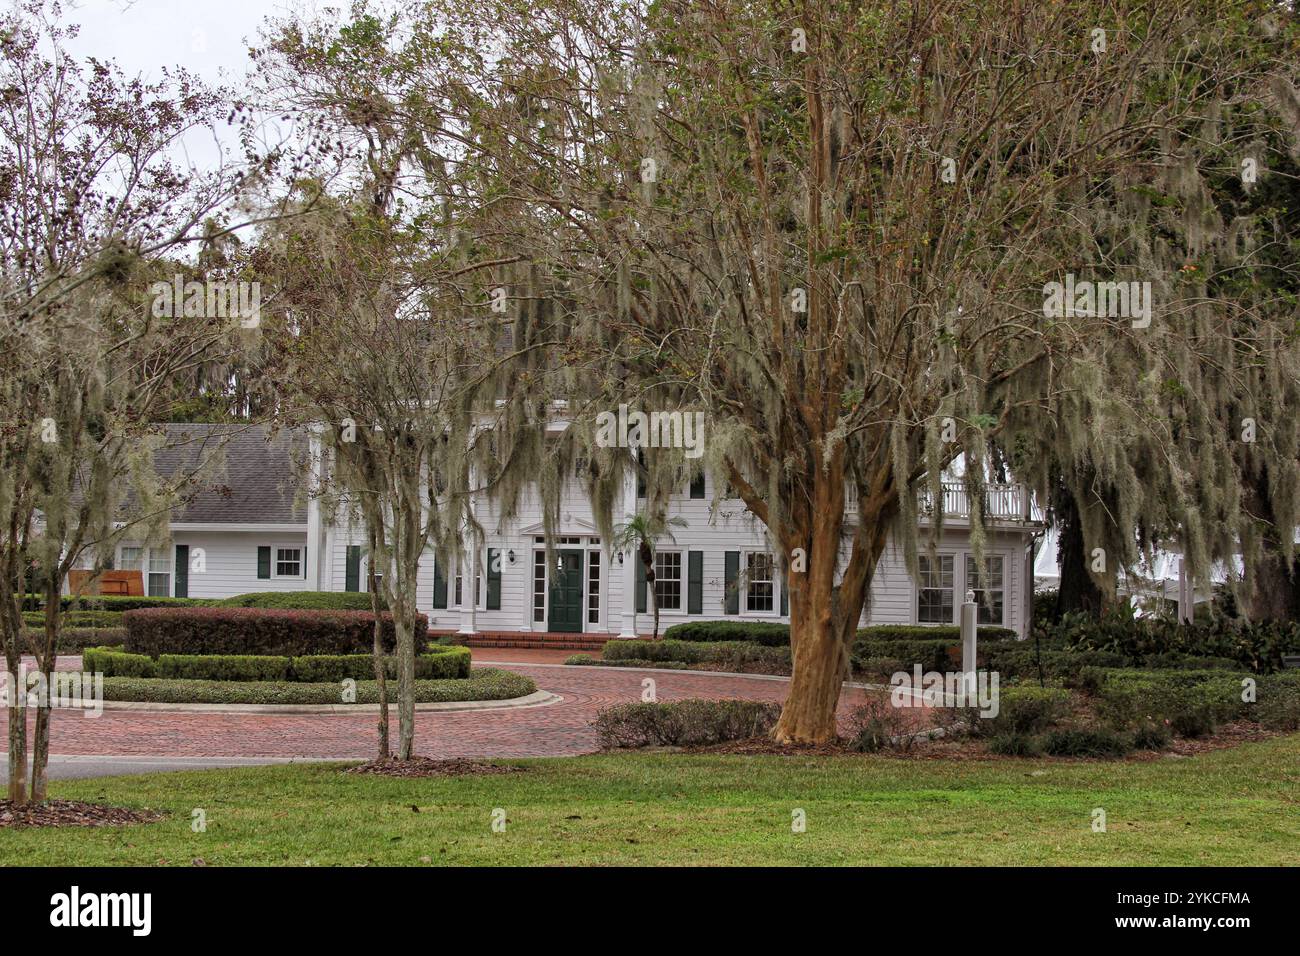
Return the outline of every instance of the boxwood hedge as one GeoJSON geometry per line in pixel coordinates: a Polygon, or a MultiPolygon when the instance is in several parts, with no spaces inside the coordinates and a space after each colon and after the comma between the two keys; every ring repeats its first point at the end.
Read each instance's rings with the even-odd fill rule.
{"type": "MultiPolygon", "coordinates": [[[[299,656],[310,654],[343,654],[366,653],[372,649],[374,614],[361,611],[321,611],[253,608],[164,608],[132,610],[124,613],[127,651],[156,657],[161,654],[241,654],[299,656]]],[[[395,644],[395,630],[391,615],[385,612],[381,616],[384,648],[391,651],[395,644]]],[[[427,617],[419,614],[414,627],[421,640],[427,631],[427,617]]]]}
{"type": "MultiPolygon", "coordinates": [[[[340,683],[310,683],[247,681],[211,681],[124,677],[110,677],[103,681],[104,700],[169,703],[282,704],[343,704],[340,683]]],[[[444,702],[511,699],[535,692],[537,687],[529,677],[503,670],[485,668],[474,671],[468,679],[417,680],[414,684],[414,697],[417,702],[444,702]]],[[[355,687],[355,704],[374,704],[378,700],[377,686],[374,681],[358,681],[355,687]]],[[[390,702],[395,702],[395,688],[389,687],[390,702]]]]}
{"type": "MultiPolygon", "coordinates": [[[[83,669],[110,677],[150,678],[236,682],[251,681],[274,681],[335,684],[345,679],[363,681],[374,679],[372,655],[309,655],[294,657],[275,655],[188,655],[162,654],[156,658],[105,647],[87,648],[83,655],[83,669]]],[[[416,678],[422,680],[445,679],[464,679],[470,676],[471,653],[468,647],[434,646],[416,659],[416,678]]],[[[396,678],[396,660],[390,656],[385,660],[388,677],[396,678]]]]}

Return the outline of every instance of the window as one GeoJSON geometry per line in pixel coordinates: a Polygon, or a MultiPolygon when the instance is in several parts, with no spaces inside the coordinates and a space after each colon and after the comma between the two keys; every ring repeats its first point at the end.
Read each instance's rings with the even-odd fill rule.
{"type": "Polygon", "coordinates": [[[294,547],[277,547],[275,552],[274,577],[303,577],[302,556],[302,549],[294,547]]]}
{"type": "Polygon", "coordinates": [[[134,571],[141,571],[147,596],[171,596],[171,561],[167,547],[148,547],[130,545],[121,547],[119,566],[121,570],[134,571]]]}
{"type": "Polygon", "coordinates": [[[171,562],[168,552],[165,548],[150,548],[149,553],[149,570],[147,586],[147,592],[148,596],[163,597],[171,596],[171,562]]]}
{"type": "Polygon", "coordinates": [[[533,615],[534,622],[545,622],[546,582],[545,550],[535,550],[534,555],[533,615]]]}
{"type": "Polygon", "coordinates": [[[680,552],[661,552],[654,554],[655,582],[655,591],[656,603],[661,610],[680,610],[681,606],[682,582],[681,578],[682,566],[682,556],[680,552]]]}
{"type": "MultiPolygon", "coordinates": [[[[460,607],[465,607],[462,596],[462,564],[458,563],[454,584],[454,605],[460,607]]],[[[477,567],[475,568],[474,589],[474,607],[480,607],[481,585],[481,576],[477,567]]]]}
{"type": "Polygon", "coordinates": [[[599,624],[600,600],[600,552],[592,549],[588,554],[588,572],[589,576],[588,589],[588,623],[599,624]]]}
{"type": "Polygon", "coordinates": [[[774,586],[773,563],[771,554],[764,552],[749,552],[746,557],[746,608],[752,612],[771,612],[774,608],[774,586]]]}
{"type": "Polygon", "coordinates": [[[917,619],[919,623],[936,624],[953,624],[954,561],[952,555],[940,555],[933,559],[928,556],[918,557],[918,602],[917,619]]]}
{"type": "Polygon", "coordinates": [[[1004,588],[1003,555],[986,556],[984,562],[984,573],[980,575],[978,566],[973,556],[967,555],[966,562],[966,585],[968,590],[973,590],[978,608],[978,624],[1002,625],[1004,621],[1004,588]]]}

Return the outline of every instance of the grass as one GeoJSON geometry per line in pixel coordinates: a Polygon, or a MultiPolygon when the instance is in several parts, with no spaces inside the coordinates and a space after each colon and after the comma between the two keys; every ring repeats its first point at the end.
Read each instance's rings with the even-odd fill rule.
{"type": "Polygon", "coordinates": [[[55,782],[51,796],[167,810],[170,816],[160,823],[102,830],[0,831],[0,865],[21,864],[288,864],[755,864],[1258,865],[1295,864],[1300,843],[1300,734],[1182,759],[1164,758],[1148,762],[902,760],[884,757],[839,758],[618,754],[522,761],[526,773],[457,778],[399,779],[340,773],[338,765],[311,764],[55,782]],[[1107,832],[1092,831],[1094,808],[1106,810],[1107,832]],[[194,809],[206,811],[206,833],[190,829],[194,809]],[[492,814],[498,807],[505,813],[506,831],[492,832],[492,814]],[[792,833],[792,813],[806,813],[806,833],[792,833]]]}

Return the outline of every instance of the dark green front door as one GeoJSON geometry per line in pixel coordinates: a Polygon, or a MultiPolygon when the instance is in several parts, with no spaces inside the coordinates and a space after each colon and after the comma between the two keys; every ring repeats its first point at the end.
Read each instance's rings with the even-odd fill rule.
{"type": "Polygon", "coordinates": [[[578,550],[557,551],[558,567],[551,567],[550,581],[548,630],[559,632],[582,632],[583,590],[582,565],[582,551],[578,550]]]}

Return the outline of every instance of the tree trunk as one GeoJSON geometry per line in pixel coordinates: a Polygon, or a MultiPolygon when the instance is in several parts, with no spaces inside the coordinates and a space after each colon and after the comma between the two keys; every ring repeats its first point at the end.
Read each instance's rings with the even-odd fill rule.
{"type": "Polygon", "coordinates": [[[836,711],[843,683],[849,673],[849,655],[872,576],[884,546],[889,510],[894,506],[889,495],[876,502],[861,502],[852,556],[839,583],[835,579],[840,562],[840,538],[843,527],[843,473],[831,471],[830,490],[818,489],[823,498],[809,516],[811,527],[806,550],[807,568],[805,573],[788,573],[792,670],[789,690],[779,721],[771,734],[778,743],[825,743],[837,737],[836,711]]]}
{"type": "Polygon", "coordinates": [[[386,666],[382,635],[382,621],[380,615],[378,584],[374,571],[374,557],[378,552],[373,535],[371,535],[367,574],[374,620],[373,631],[373,658],[379,708],[377,728],[378,738],[378,760],[386,760],[391,756],[389,728],[389,706],[386,676],[386,666]]]}
{"type": "Polygon", "coordinates": [[[651,604],[653,619],[653,632],[652,639],[657,640],[658,636],[660,621],[660,609],[657,599],[657,593],[655,585],[655,575],[652,564],[646,571],[646,582],[648,597],[651,604]]]}
{"type": "Polygon", "coordinates": [[[1058,558],[1060,570],[1060,579],[1057,602],[1057,616],[1068,612],[1080,611],[1099,617],[1105,605],[1105,596],[1089,571],[1082,526],[1077,503],[1069,491],[1062,491],[1057,511],[1061,518],[1061,530],[1058,541],[1058,558]]]}
{"type": "Polygon", "coordinates": [[[1246,482],[1246,507],[1248,512],[1262,528],[1262,556],[1250,570],[1248,616],[1251,621],[1280,620],[1300,621],[1300,560],[1296,560],[1289,566],[1282,553],[1282,542],[1270,494],[1267,470],[1262,470],[1246,482]]]}
{"type": "Polygon", "coordinates": [[[10,698],[8,704],[8,797],[14,804],[24,804],[27,800],[27,768],[25,688],[19,686],[18,681],[21,656],[6,649],[6,662],[13,681],[9,688],[10,698]]]}
{"type": "Polygon", "coordinates": [[[410,760],[414,754],[415,718],[414,685],[415,679],[415,638],[412,618],[407,616],[407,609],[403,608],[400,612],[394,607],[393,612],[395,624],[398,662],[399,730],[398,760],[410,760]]]}
{"type": "Polygon", "coordinates": [[[48,583],[45,592],[46,609],[43,647],[37,661],[44,683],[44,692],[38,698],[33,737],[31,784],[31,798],[33,802],[40,803],[45,801],[47,793],[47,772],[49,753],[53,682],[52,677],[56,662],[61,612],[60,602],[61,598],[59,585],[62,575],[56,573],[48,583]]]}

